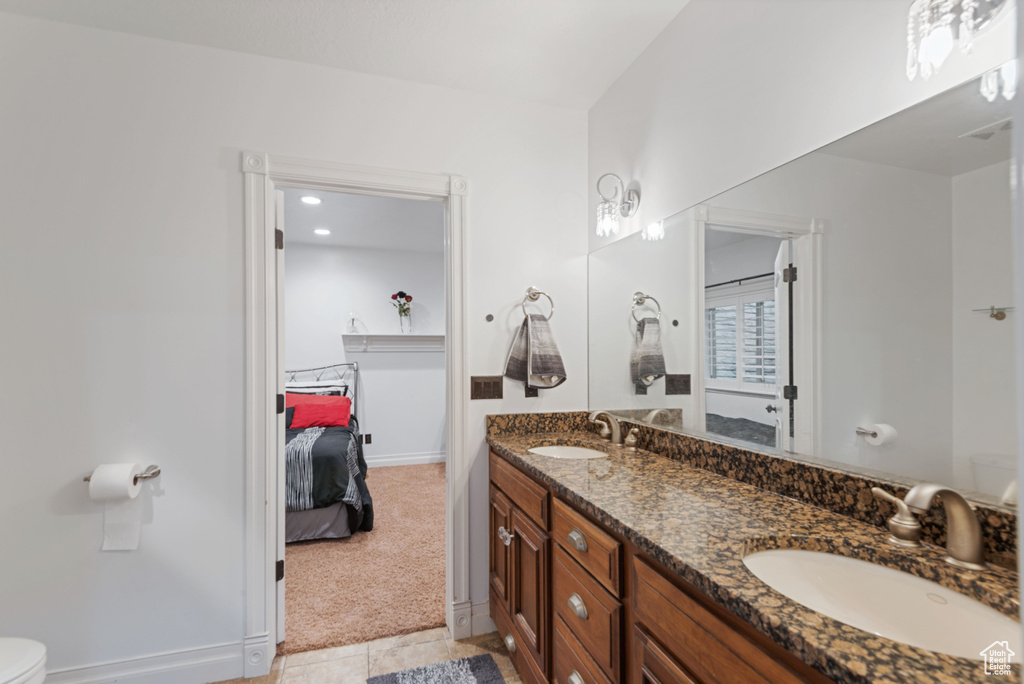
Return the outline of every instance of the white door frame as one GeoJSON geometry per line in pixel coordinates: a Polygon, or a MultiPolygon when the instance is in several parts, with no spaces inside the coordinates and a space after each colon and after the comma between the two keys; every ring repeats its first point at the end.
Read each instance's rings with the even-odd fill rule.
{"type": "Polygon", "coordinates": [[[691,281],[698,323],[693,330],[690,348],[694,349],[692,387],[695,429],[704,432],[706,410],[704,317],[705,295],[705,231],[709,228],[777,238],[790,238],[794,240],[794,264],[798,265],[798,281],[806,281],[807,287],[794,289],[793,313],[802,321],[809,321],[810,325],[800,325],[793,338],[795,367],[800,394],[796,404],[798,424],[811,425],[811,431],[796,434],[793,451],[808,455],[818,455],[821,436],[821,355],[820,350],[821,328],[821,272],[822,260],[821,241],[824,222],[819,219],[803,218],[718,207],[703,204],[692,207],[693,243],[694,258],[691,281]]]}
{"type": "Polygon", "coordinates": [[[447,449],[446,484],[446,622],[454,638],[471,636],[471,605],[469,591],[469,465],[464,444],[467,413],[464,309],[465,238],[467,180],[459,176],[398,171],[281,157],[246,151],[241,158],[245,189],[246,337],[245,531],[246,605],[244,651],[244,677],[267,675],[276,650],[276,537],[279,520],[276,444],[279,418],[275,408],[278,390],[275,188],[296,187],[445,202],[446,209],[445,266],[447,311],[446,347],[447,449]]]}

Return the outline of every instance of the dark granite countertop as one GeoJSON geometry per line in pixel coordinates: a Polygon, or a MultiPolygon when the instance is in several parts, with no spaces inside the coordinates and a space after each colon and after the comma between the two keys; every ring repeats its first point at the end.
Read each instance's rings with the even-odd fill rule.
{"type": "MultiPolygon", "coordinates": [[[[743,565],[742,558],[751,552],[772,548],[804,548],[860,558],[912,573],[972,597],[1016,619],[1019,613],[1017,574],[998,567],[984,574],[958,569],[943,561],[944,549],[928,546],[915,550],[898,549],[887,543],[883,529],[645,451],[629,452],[585,432],[550,432],[521,434],[490,434],[487,440],[494,451],[552,488],[554,492],[625,538],[798,657],[838,682],[991,682],[994,678],[985,675],[982,662],[944,655],[885,639],[839,622],[800,605],[762,583],[743,565]],[[610,453],[608,458],[589,460],[561,460],[529,454],[527,449],[544,444],[562,444],[592,447],[610,453]]],[[[1020,681],[1020,666],[1015,666],[1015,681],[1020,681]]]]}

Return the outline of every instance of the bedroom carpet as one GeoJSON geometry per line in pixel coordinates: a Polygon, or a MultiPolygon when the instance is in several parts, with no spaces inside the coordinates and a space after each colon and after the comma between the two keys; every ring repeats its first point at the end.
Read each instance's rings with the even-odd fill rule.
{"type": "Polygon", "coordinates": [[[342,540],[319,540],[286,545],[286,639],[277,650],[281,655],[358,643],[444,626],[445,560],[445,464],[419,465],[370,468],[366,482],[374,501],[374,529],[342,540]]]}

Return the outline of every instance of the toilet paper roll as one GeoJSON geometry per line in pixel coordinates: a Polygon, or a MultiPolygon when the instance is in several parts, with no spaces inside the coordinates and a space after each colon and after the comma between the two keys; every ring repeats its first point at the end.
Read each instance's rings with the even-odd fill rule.
{"type": "Polygon", "coordinates": [[[866,435],[865,439],[868,444],[874,446],[879,446],[891,443],[895,441],[898,435],[896,429],[890,425],[880,423],[866,426],[867,430],[875,433],[876,436],[866,435]]]}
{"type": "Polygon", "coordinates": [[[89,485],[89,495],[92,500],[105,502],[102,550],[134,550],[138,548],[141,526],[141,502],[137,499],[141,486],[134,477],[143,471],[139,463],[129,463],[125,464],[104,464],[97,467],[91,475],[89,485]]]}

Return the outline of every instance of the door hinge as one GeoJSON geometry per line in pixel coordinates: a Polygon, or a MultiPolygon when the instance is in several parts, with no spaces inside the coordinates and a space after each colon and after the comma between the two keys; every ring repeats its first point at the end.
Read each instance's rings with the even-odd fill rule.
{"type": "Polygon", "coordinates": [[[276,581],[280,581],[284,579],[285,573],[284,569],[285,567],[285,560],[278,560],[276,563],[276,581]]]}
{"type": "Polygon", "coordinates": [[[782,278],[785,283],[793,282],[797,282],[797,267],[791,266],[782,270],[782,278]]]}
{"type": "Polygon", "coordinates": [[[783,387],[783,398],[789,400],[796,400],[798,397],[798,387],[794,385],[788,385],[783,387]]]}
{"type": "Polygon", "coordinates": [[[275,243],[276,249],[283,250],[284,248],[284,235],[283,231],[279,229],[275,229],[275,243]]]}
{"type": "Polygon", "coordinates": [[[276,394],[276,410],[277,414],[281,414],[285,413],[285,396],[282,394],[276,394]]]}

